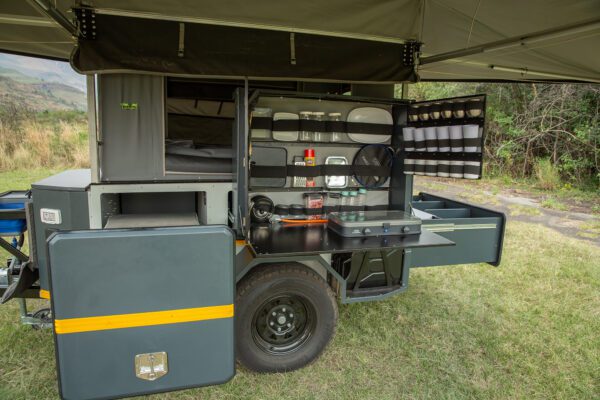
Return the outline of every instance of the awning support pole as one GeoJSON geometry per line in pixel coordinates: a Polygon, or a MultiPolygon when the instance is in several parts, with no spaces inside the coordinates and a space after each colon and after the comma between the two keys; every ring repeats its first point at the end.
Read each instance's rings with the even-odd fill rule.
{"type": "Polygon", "coordinates": [[[29,4],[35,8],[40,10],[47,15],[53,20],[66,30],[73,36],[78,36],[78,29],[76,25],[75,25],[48,0],[27,0],[29,4]]]}
{"type": "Polygon", "coordinates": [[[454,59],[475,54],[500,50],[512,47],[525,45],[554,38],[585,32],[600,28],[600,18],[595,19],[550,29],[513,37],[500,40],[480,45],[457,50],[421,58],[419,62],[422,65],[454,59]]]}
{"type": "MultiPolygon", "coordinates": [[[[529,68],[518,68],[502,66],[494,65],[489,65],[489,69],[500,71],[512,73],[516,73],[521,74],[521,76],[525,78],[526,75],[532,75],[543,76],[551,78],[571,80],[578,81],[584,81],[589,82],[600,83],[600,80],[592,78],[561,74],[528,69],[529,68]]],[[[528,79],[534,79],[533,77],[528,79]]]]}

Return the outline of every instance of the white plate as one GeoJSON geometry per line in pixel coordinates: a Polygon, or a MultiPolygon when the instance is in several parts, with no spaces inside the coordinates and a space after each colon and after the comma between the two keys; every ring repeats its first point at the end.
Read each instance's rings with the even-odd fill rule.
{"type": "MultiPolygon", "coordinates": [[[[273,140],[284,141],[297,141],[299,133],[298,131],[278,131],[272,130],[273,140]]],[[[298,120],[299,118],[298,114],[286,112],[276,112],[273,116],[273,121],[284,120],[298,120]]]]}
{"type": "MultiPolygon", "coordinates": [[[[373,123],[382,124],[393,125],[393,118],[390,112],[384,109],[372,107],[360,107],[352,110],[347,117],[347,122],[373,123]]],[[[391,140],[391,135],[364,134],[356,133],[348,133],[349,138],[354,141],[362,143],[384,143],[391,140]]]]}

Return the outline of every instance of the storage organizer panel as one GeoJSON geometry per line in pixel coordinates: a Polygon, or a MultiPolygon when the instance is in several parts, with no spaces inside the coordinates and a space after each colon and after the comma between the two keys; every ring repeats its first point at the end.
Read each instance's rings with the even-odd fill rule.
{"type": "Polygon", "coordinates": [[[404,154],[404,173],[408,174],[471,179],[481,179],[485,120],[484,121],[485,95],[474,96],[442,100],[433,102],[415,103],[409,107],[408,116],[409,120],[406,126],[402,128],[402,150],[404,154]]]}
{"type": "MultiPolygon", "coordinates": [[[[397,102],[392,100],[388,103],[367,99],[354,99],[348,96],[335,96],[298,93],[260,94],[250,97],[249,148],[249,186],[248,205],[253,226],[274,219],[322,219],[332,212],[357,212],[389,209],[389,190],[395,153],[392,143],[396,129],[393,113],[397,102]],[[268,148],[286,152],[287,160],[284,165],[273,157],[265,158],[256,155],[268,148]],[[360,189],[366,189],[367,193],[352,195],[360,189]],[[371,158],[364,155],[366,151],[375,152],[371,158]]],[[[400,102],[402,107],[406,107],[407,102],[400,102]]]]}
{"type": "MultiPolygon", "coordinates": [[[[314,177],[315,187],[306,189],[312,190],[315,188],[319,190],[328,190],[324,179],[328,175],[335,175],[340,173],[333,173],[336,168],[341,166],[326,165],[328,157],[344,157],[350,167],[357,153],[364,144],[329,144],[325,147],[319,144],[313,145],[306,143],[291,143],[258,141],[252,143],[250,161],[251,190],[262,190],[266,186],[260,186],[253,177],[260,177],[266,175],[278,178],[286,177],[286,184],[278,187],[299,188],[294,183],[294,176],[307,176],[314,177]],[[255,148],[273,147],[287,150],[287,165],[275,165],[274,160],[259,161],[253,156],[255,148]],[[303,151],[308,148],[314,149],[316,167],[306,167],[302,168],[294,165],[296,159],[304,160],[303,151]]],[[[359,184],[354,178],[351,168],[342,168],[342,175],[348,175],[347,188],[360,188],[359,184]]],[[[389,180],[380,186],[385,187],[389,186],[389,180]]]]}
{"type": "MultiPolygon", "coordinates": [[[[368,143],[378,143],[391,144],[391,139],[393,132],[392,105],[390,104],[355,101],[349,99],[331,100],[312,98],[304,98],[294,95],[282,96],[261,96],[251,105],[250,136],[251,141],[279,141],[272,132],[301,132],[297,141],[309,143],[343,143],[347,144],[368,143]],[[302,130],[321,133],[321,140],[302,140],[302,130]],[[323,120],[303,119],[301,114],[305,111],[323,113],[323,120]],[[275,118],[277,113],[285,113],[296,114],[298,118],[283,119],[275,118]],[[339,113],[338,121],[333,120],[328,114],[339,113]],[[381,112],[389,116],[384,120],[378,117],[381,112]],[[334,132],[338,134],[336,140],[332,140],[334,132]],[[272,111],[269,114],[262,111],[267,109],[272,111]],[[361,115],[357,110],[365,110],[361,115]],[[263,132],[267,132],[268,137],[263,136],[263,132]],[[365,140],[353,140],[352,137],[365,140]]],[[[280,140],[288,143],[292,140],[280,140]]]]}

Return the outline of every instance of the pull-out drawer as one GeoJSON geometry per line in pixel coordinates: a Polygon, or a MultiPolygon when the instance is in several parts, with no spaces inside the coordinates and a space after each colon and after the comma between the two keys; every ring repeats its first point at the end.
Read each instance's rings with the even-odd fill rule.
{"type": "Polygon", "coordinates": [[[412,206],[415,210],[424,212],[422,229],[434,232],[454,242],[456,246],[432,248],[413,248],[412,267],[473,263],[484,262],[496,266],[500,263],[506,218],[502,213],[425,193],[421,193],[413,198],[412,206]]]}

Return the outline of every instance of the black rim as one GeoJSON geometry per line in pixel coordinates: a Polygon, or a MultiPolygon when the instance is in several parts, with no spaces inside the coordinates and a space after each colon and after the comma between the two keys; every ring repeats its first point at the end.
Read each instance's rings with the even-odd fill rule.
{"type": "Polygon", "coordinates": [[[316,321],[315,309],[303,296],[292,294],[286,294],[272,297],[263,303],[254,314],[251,327],[253,339],[260,348],[266,352],[279,355],[293,352],[305,344],[312,334],[316,321]]]}

